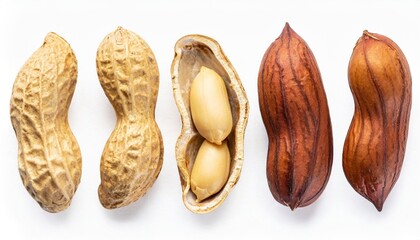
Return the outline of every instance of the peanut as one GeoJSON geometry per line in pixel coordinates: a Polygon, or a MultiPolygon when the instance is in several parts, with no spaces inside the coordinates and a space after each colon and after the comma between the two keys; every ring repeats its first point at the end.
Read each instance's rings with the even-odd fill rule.
{"type": "Polygon", "coordinates": [[[98,191],[100,201],[105,208],[111,209],[125,206],[137,200],[150,189],[160,173],[163,160],[163,144],[160,131],[156,123],[154,114],[159,85],[159,73],[157,64],[153,53],[145,41],[136,34],[120,27],[117,30],[107,35],[98,48],[96,61],[98,78],[105,93],[115,110],[117,117],[116,125],[104,148],[100,164],[101,182],[98,191]]]}
{"type": "Polygon", "coordinates": [[[230,161],[229,150],[226,143],[222,143],[231,131],[232,127],[232,117],[226,88],[222,78],[214,71],[206,67],[202,66],[199,72],[192,82],[190,93],[190,99],[191,113],[195,126],[200,134],[206,139],[201,146],[196,157],[191,174],[191,185],[192,191],[197,195],[197,203],[218,192],[226,183],[229,172],[230,161]],[[223,147],[213,146],[209,142],[220,145],[223,147]]]}
{"type": "Polygon", "coordinates": [[[43,45],[30,57],[21,69],[16,78],[13,88],[10,104],[10,112],[12,124],[18,141],[18,160],[19,172],[24,185],[33,198],[38,202],[43,209],[49,212],[58,212],[67,208],[70,204],[81,178],[81,153],[77,142],[68,124],[68,111],[77,81],[77,60],[69,44],[62,38],[54,33],[49,33],[45,38],[43,45]]]}
{"type": "Polygon", "coordinates": [[[191,189],[196,194],[198,203],[199,202],[220,191],[225,184],[228,178],[230,165],[230,153],[225,140],[221,145],[217,145],[204,140],[198,151],[198,153],[193,166],[191,174],[191,189]]]}
{"type": "Polygon", "coordinates": [[[246,95],[239,78],[233,67],[222,51],[220,45],[214,40],[208,37],[200,35],[187,35],[178,40],[175,46],[175,55],[171,69],[174,98],[182,119],[182,130],[176,145],[176,156],[182,189],[182,198],[186,208],[195,213],[207,213],[217,208],[226,198],[239,179],[243,161],[243,148],[244,134],[247,122],[249,107],[246,95]]]}
{"type": "Polygon", "coordinates": [[[191,113],[194,124],[200,134],[210,142],[220,145],[224,139],[228,136],[232,128],[232,116],[226,88],[222,78],[214,71],[206,67],[202,66],[199,72],[192,82],[190,93],[190,101],[191,113]]]}
{"type": "Polygon", "coordinates": [[[403,53],[396,43],[387,37],[382,35],[365,31],[358,41],[354,49],[349,63],[348,72],[349,84],[354,98],[355,108],[354,115],[345,141],[343,153],[343,168],[348,181],[357,192],[373,203],[378,211],[382,210],[384,202],[398,179],[403,162],[407,139],[411,106],[412,82],[408,63],[403,53]]]}
{"type": "Polygon", "coordinates": [[[266,129],[269,141],[267,159],[267,177],[269,188],[275,200],[293,209],[306,206],[315,201],[323,191],[328,181],[331,171],[333,156],[333,140],[327,99],[324,91],[321,76],[315,58],[306,42],[292,30],[287,22],[281,35],[274,41],[266,52],[261,64],[258,80],[258,92],[261,115],[266,129]]]}

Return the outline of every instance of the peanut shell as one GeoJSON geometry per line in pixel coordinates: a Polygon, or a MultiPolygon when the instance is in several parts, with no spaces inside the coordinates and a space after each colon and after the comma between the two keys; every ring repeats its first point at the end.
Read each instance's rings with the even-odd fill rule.
{"type": "Polygon", "coordinates": [[[348,72],[349,85],[354,98],[355,108],[354,115],[345,141],[343,153],[343,168],[347,179],[353,188],[360,194],[374,204],[377,210],[381,211],[384,203],[399,177],[403,162],[406,146],[408,133],[412,93],[412,84],[411,75],[408,63],[403,53],[396,43],[387,37],[382,35],[365,31],[358,41],[354,49],[349,63],[348,72]]]}
{"type": "Polygon", "coordinates": [[[105,93],[115,110],[117,117],[117,123],[103,150],[100,167],[101,183],[98,189],[99,199],[104,207],[110,209],[126,206],[139,199],[152,187],[160,172],[163,161],[163,145],[161,133],[155,119],[155,109],[159,85],[159,70],[153,52],[144,40],[136,34],[120,27],[118,29],[106,36],[98,48],[96,61],[98,78],[105,93]]]}
{"type": "Polygon", "coordinates": [[[314,55],[304,40],[286,23],[281,35],[275,40],[267,50],[261,63],[258,80],[258,92],[261,115],[266,129],[269,141],[267,157],[267,178],[270,190],[274,198],[280,203],[293,209],[307,206],[314,202],[324,190],[329,178],[332,166],[333,156],[333,145],[332,132],[328,104],[321,77],[314,55]]]}
{"type": "Polygon", "coordinates": [[[62,38],[54,33],[49,33],[45,38],[44,43],[26,62],[16,77],[10,103],[10,112],[12,124],[18,141],[18,160],[19,172],[24,185],[27,190],[43,209],[49,212],[60,212],[69,206],[80,181],[81,175],[82,161],[79,146],[68,124],[68,111],[77,81],[77,60],[69,44],[62,38]]]}
{"type": "Polygon", "coordinates": [[[219,44],[214,40],[208,37],[201,35],[187,35],[178,40],[175,46],[175,56],[173,60],[171,69],[173,90],[174,98],[181,116],[182,124],[182,130],[176,144],[176,158],[181,181],[182,193],[182,198],[185,205],[189,210],[195,213],[207,213],[217,208],[226,198],[238,180],[241,172],[243,162],[244,140],[244,135],[248,117],[249,107],[247,97],[238,75],[232,65],[224,54],[219,44]],[[233,128],[227,139],[228,146],[231,157],[231,166],[227,183],[224,186],[219,192],[201,202],[196,202],[196,197],[191,190],[190,176],[197,153],[204,139],[199,133],[194,125],[191,115],[190,106],[190,91],[192,82],[200,70],[202,66],[212,69],[221,76],[225,84],[227,90],[233,121],[233,128]]]}

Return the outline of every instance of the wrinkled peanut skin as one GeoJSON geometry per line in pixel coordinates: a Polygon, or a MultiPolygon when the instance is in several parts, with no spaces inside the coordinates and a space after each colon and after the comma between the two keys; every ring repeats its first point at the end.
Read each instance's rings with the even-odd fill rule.
{"type": "Polygon", "coordinates": [[[96,61],[98,78],[105,93],[115,110],[117,117],[117,123],[103,150],[100,167],[101,181],[98,191],[100,202],[106,208],[111,209],[125,206],[139,199],[152,187],[160,172],[163,161],[163,144],[160,131],[155,121],[155,108],[159,85],[159,73],[157,64],[153,53],[145,41],[136,34],[120,27],[117,30],[107,35],[98,48],[96,61]]]}
{"type": "Polygon", "coordinates": [[[411,93],[412,89],[411,76],[408,63],[402,51],[392,40],[384,36],[365,31],[363,35],[358,41],[354,49],[349,63],[348,72],[349,84],[354,97],[355,109],[353,118],[345,141],[343,155],[343,168],[348,181],[355,190],[374,204],[378,211],[382,210],[384,202],[399,177],[403,161],[407,140],[411,103],[411,93]]]}
{"type": "Polygon", "coordinates": [[[269,143],[268,148],[266,173],[270,190],[274,198],[280,203],[293,209],[309,205],[317,199],[324,189],[329,179],[333,158],[333,140],[328,105],[321,78],[315,58],[305,41],[299,36],[286,24],[281,34],[271,45],[266,52],[261,64],[258,80],[258,90],[260,110],[268,136],[269,143]]]}
{"type": "Polygon", "coordinates": [[[27,61],[19,72],[14,84],[10,104],[10,112],[12,124],[18,141],[18,160],[19,172],[24,185],[33,198],[38,202],[43,209],[49,212],[60,212],[69,206],[80,181],[82,164],[80,149],[76,140],[68,124],[68,111],[77,81],[77,61],[69,44],[62,38],[54,33],[49,33],[46,37],[43,44],[27,61]]]}

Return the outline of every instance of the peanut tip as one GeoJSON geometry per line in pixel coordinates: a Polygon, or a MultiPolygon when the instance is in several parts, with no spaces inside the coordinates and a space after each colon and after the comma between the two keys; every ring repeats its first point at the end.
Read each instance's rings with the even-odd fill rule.
{"type": "Polygon", "coordinates": [[[376,40],[380,40],[375,36],[374,35],[374,34],[369,32],[368,30],[364,30],[363,33],[363,37],[364,35],[365,39],[371,38],[376,40]]]}
{"type": "Polygon", "coordinates": [[[284,27],[283,32],[292,32],[293,30],[288,22],[287,21],[284,27]]]}
{"type": "Polygon", "coordinates": [[[44,43],[42,44],[50,43],[54,41],[54,39],[57,39],[63,42],[67,43],[63,38],[56,33],[54,32],[50,32],[45,36],[44,43]]]}
{"type": "Polygon", "coordinates": [[[380,212],[381,212],[383,207],[384,201],[381,199],[377,199],[376,201],[372,201],[372,202],[377,210],[380,212]]]}

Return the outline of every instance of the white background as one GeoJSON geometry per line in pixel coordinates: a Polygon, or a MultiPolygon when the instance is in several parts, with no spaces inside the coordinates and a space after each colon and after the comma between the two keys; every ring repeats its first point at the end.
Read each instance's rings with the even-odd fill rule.
{"type": "Polygon", "coordinates": [[[420,1],[278,1],[251,0],[241,1],[168,1],[161,0],[147,1],[24,1],[0,0],[0,154],[1,158],[0,177],[0,239],[9,239],[142,239],[170,238],[179,239],[213,239],[233,237],[267,239],[420,239],[420,173],[419,148],[420,136],[419,81],[420,71],[420,1]],[[206,215],[196,215],[186,210],[181,199],[181,188],[173,149],[181,128],[180,117],[173,99],[170,72],[174,44],[180,37],[192,33],[205,34],[217,40],[239,74],[249,99],[250,107],[249,121],[245,137],[245,159],[240,180],[226,200],[218,209],[206,215]],[[267,138],[258,107],[257,78],[261,59],[269,45],[280,33],[286,21],[310,46],[318,61],[329,103],[334,137],[334,163],[329,183],[319,199],[308,207],[291,211],[274,200],[268,188],[265,173],[267,138]],[[9,101],[14,80],[22,65],[42,43],[45,35],[51,31],[56,32],[67,40],[75,51],[79,66],[78,82],[69,113],[71,127],[81,147],[83,162],[82,179],[71,206],[64,212],[53,214],[43,211],[23,187],[17,169],[17,142],[9,119],[9,101]],[[353,99],[347,82],[347,66],[354,45],[364,29],[383,34],[391,38],[402,48],[409,62],[413,78],[413,101],[408,144],[401,176],[387,200],[381,213],[377,212],[371,203],[360,196],[350,187],[342,171],[341,157],[343,144],[353,113],[353,99]],[[97,195],[100,156],[104,145],[115,124],[114,112],[101,88],[96,75],[95,57],[98,45],[106,35],[120,25],[137,33],[145,39],[154,51],[160,70],[160,87],[156,111],[156,119],[162,132],[165,147],[163,168],[152,189],[142,199],[127,207],[110,211],[100,205],[97,195]]]}

